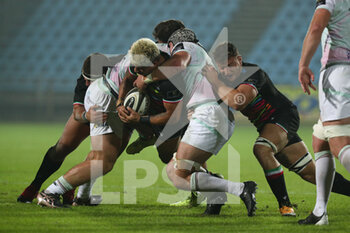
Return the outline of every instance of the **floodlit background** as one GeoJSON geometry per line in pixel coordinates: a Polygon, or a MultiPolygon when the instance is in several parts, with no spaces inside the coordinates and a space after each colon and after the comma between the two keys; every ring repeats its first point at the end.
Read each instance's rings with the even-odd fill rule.
{"type": "MultiPolygon", "coordinates": [[[[92,52],[99,52],[109,54],[125,54],[133,41],[143,37],[152,37],[152,30],[158,22],[171,18],[182,20],[188,28],[193,29],[204,46],[209,50],[223,27],[228,27],[230,41],[237,46],[247,62],[256,63],[266,70],[274,82],[279,85],[280,90],[293,100],[297,104],[305,122],[315,122],[318,113],[317,96],[309,97],[301,93],[297,79],[297,68],[303,40],[315,8],[315,1],[295,0],[291,1],[281,0],[136,0],[0,0],[0,7],[0,121],[65,121],[72,109],[72,99],[76,80],[79,76],[84,58],[92,52]]],[[[318,73],[321,51],[320,48],[311,65],[314,72],[318,73]]]]}

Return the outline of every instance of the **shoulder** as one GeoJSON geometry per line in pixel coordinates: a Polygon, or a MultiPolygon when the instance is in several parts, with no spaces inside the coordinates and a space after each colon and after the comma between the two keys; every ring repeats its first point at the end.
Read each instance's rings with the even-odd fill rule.
{"type": "Polygon", "coordinates": [[[178,52],[183,51],[184,51],[190,54],[197,52],[203,49],[202,47],[194,43],[190,42],[179,42],[181,43],[177,43],[174,47],[171,54],[173,55],[178,52]]]}
{"type": "Polygon", "coordinates": [[[265,71],[263,70],[256,64],[251,63],[243,62],[243,69],[247,70],[245,71],[252,74],[248,77],[250,78],[252,77],[259,78],[259,77],[267,75],[265,71]]]}
{"type": "Polygon", "coordinates": [[[181,43],[176,43],[178,44],[174,45],[173,51],[172,49],[171,55],[174,55],[179,52],[184,51],[189,53],[188,49],[185,48],[185,46],[184,42],[179,42],[181,43]]]}
{"type": "Polygon", "coordinates": [[[332,14],[336,4],[336,1],[334,0],[317,0],[316,3],[316,10],[321,9],[325,9],[327,10],[332,14]]]}

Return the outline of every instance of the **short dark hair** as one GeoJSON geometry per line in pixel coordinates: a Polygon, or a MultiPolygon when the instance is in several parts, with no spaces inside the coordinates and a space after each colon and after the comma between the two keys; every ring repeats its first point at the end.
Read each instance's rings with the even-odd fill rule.
{"type": "Polygon", "coordinates": [[[168,43],[172,42],[174,46],[178,43],[183,42],[190,42],[195,43],[199,42],[195,33],[191,29],[185,28],[183,29],[179,29],[174,32],[169,38],[168,43]]]}
{"type": "Polygon", "coordinates": [[[231,57],[237,57],[235,56],[239,55],[238,48],[237,50],[236,46],[229,42],[224,42],[216,47],[214,53],[213,53],[215,61],[220,64],[222,64],[227,63],[227,59],[231,57]]]}
{"type": "Polygon", "coordinates": [[[89,79],[93,80],[98,78],[102,77],[102,74],[105,73],[105,69],[109,64],[109,58],[104,55],[100,53],[93,53],[89,55],[84,61],[81,72],[82,72],[82,75],[89,79]]]}
{"type": "Polygon", "coordinates": [[[171,19],[169,20],[163,21],[161,22],[154,28],[153,33],[152,33],[155,39],[164,43],[166,43],[173,32],[174,32],[179,29],[185,28],[185,26],[183,22],[179,20],[171,19]]]}

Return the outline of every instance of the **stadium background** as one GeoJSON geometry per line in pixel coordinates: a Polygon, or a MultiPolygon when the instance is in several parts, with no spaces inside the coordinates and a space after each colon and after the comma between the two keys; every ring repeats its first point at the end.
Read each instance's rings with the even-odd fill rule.
{"type": "MultiPolygon", "coordinates": [[[[166,182],[161,176],[164,165],[159,159],[153,147],[146,148],[141,154],[133,156],[124,154],[117,161],[114,169],[103,178],[103,191],[108,192],[120,192],[123,204],[126,187],[133,186],[132,182],[124,182],[126,168],[124,163],[132,160],[149,161],[157,166],[159,172],[158,181],[153,185],[137,191],[137,205],[101,205],[94,208],[86,207],[53,210],[36,206],[36,202],[26,205],[16,202],[17,197],[32,180],[49,146],[54,145],[61,134],[64,124],[71,112],[74,88],[84,57],[93,52],[112,54],[125,54],[132,42],[142,37],[152,37],[151,32],[159,21],[171,18],[179,19],[196,32],[202,44],[209,50],[222,27],[228,27],[229,40],[236,44],[246,61],[258,64],[267,71],[278,88],[298,105],[302,118],[299,133],[307,146],[311,149],[312,124],[318,119],[317,92],[310,97],[302,92],[297,80],[298,65],[303,39],[314,11],[316,0],[139,0],[0,0],[0,178],[0,232],[153,232],[287,232],[349,232],[349,197],[332,194],[328,209],[330,225],[323,228],[297,226],[296,221],[307,216],[313,208],[316,197],[315,186],[303,181],[294,173],[284,169],[289,194],[297,213],[297,218],[281,218],[274,198],[259,164],[252,154],[252,148],[257,135],[255,128],[249,125],[239,125],[242,119],[237,119],[237,126],[230,140],[217,156],[213,156],[208,163],[210,170],[228,176],[229,171],[234,171],[241,181],[254,180],[260,185],[257,193],[258,209],[255,218],[247,218],[244,205],[225,205],[220,217],[199,217],[206,207],[190,208],[176,208],[157,202],[158,193],[176,194],[177,190],[166,182]],[[239,154],[235,163],[239,169],[228,166],[231,145],[239,154]]],[[[41,188],[45,188],[69,169],[83,160],[90,150],[90,140],[86,140],[65,161],[60,169],[45,182],[41,188]]],[[[317,74],[320,67],[320,48],[312,62],[311,69],[317,74]]],[[[350,181],[350,175],[336,159],[337,170],[350,181]]],[[[143,179],[147,174],[143,169],[137,169],[137,179],[143,179]]],[[[131,141],[137,139],[135,133],[131,141]]]]}
{"type": "MultiPolygon", "coordinates": [[[[194,30],[204,47],[210,49],[222,27],[228,27],[229,40],[235,43],[246,61],[258,64],[267,71],[274,82],[279,85],[279,89],[297,104],[302,116],[302,122],[315,122],[318,112],[316,93],[311,98],[302,93],[298,85],[297,74],[298,61],[304,36],[315,7],[315,1],[295,0],[271,0],[265,1],[255,0],[100,0],[1,0],[0,5],[0,110],[0,121],[65,121],[71,110],[72,97],[76,79],[79,75],[83,59],[92,52],[99,52],[109,54],[119,54],[126,53],[132,42],[141,37],[152,37],[152,30],[159,21],[173,18],[182,20],[186,26],[194,30]]],[[[320,67],[319,60],[322,51],[319,49],[310,66],[316,74],[320,67]]]]}

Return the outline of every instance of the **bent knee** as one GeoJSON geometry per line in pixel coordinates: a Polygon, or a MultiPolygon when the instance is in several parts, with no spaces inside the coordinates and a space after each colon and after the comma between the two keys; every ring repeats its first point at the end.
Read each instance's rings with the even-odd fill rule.
{"type": "Polygon", "coordinates": [[[108,173],[113,169],[114,165],[114,163],[110,162],[104,162],[103,167],[103,175],[107,174],[108,173]]]}
{"type": "Polygon", "coordinates": [[[272,149],[272,148],[266,146],[260,145],[254,145],[253,150],[254,155],[258,158],[263,157],[267,155],[273,155],[274,153],[272,149]]]}

